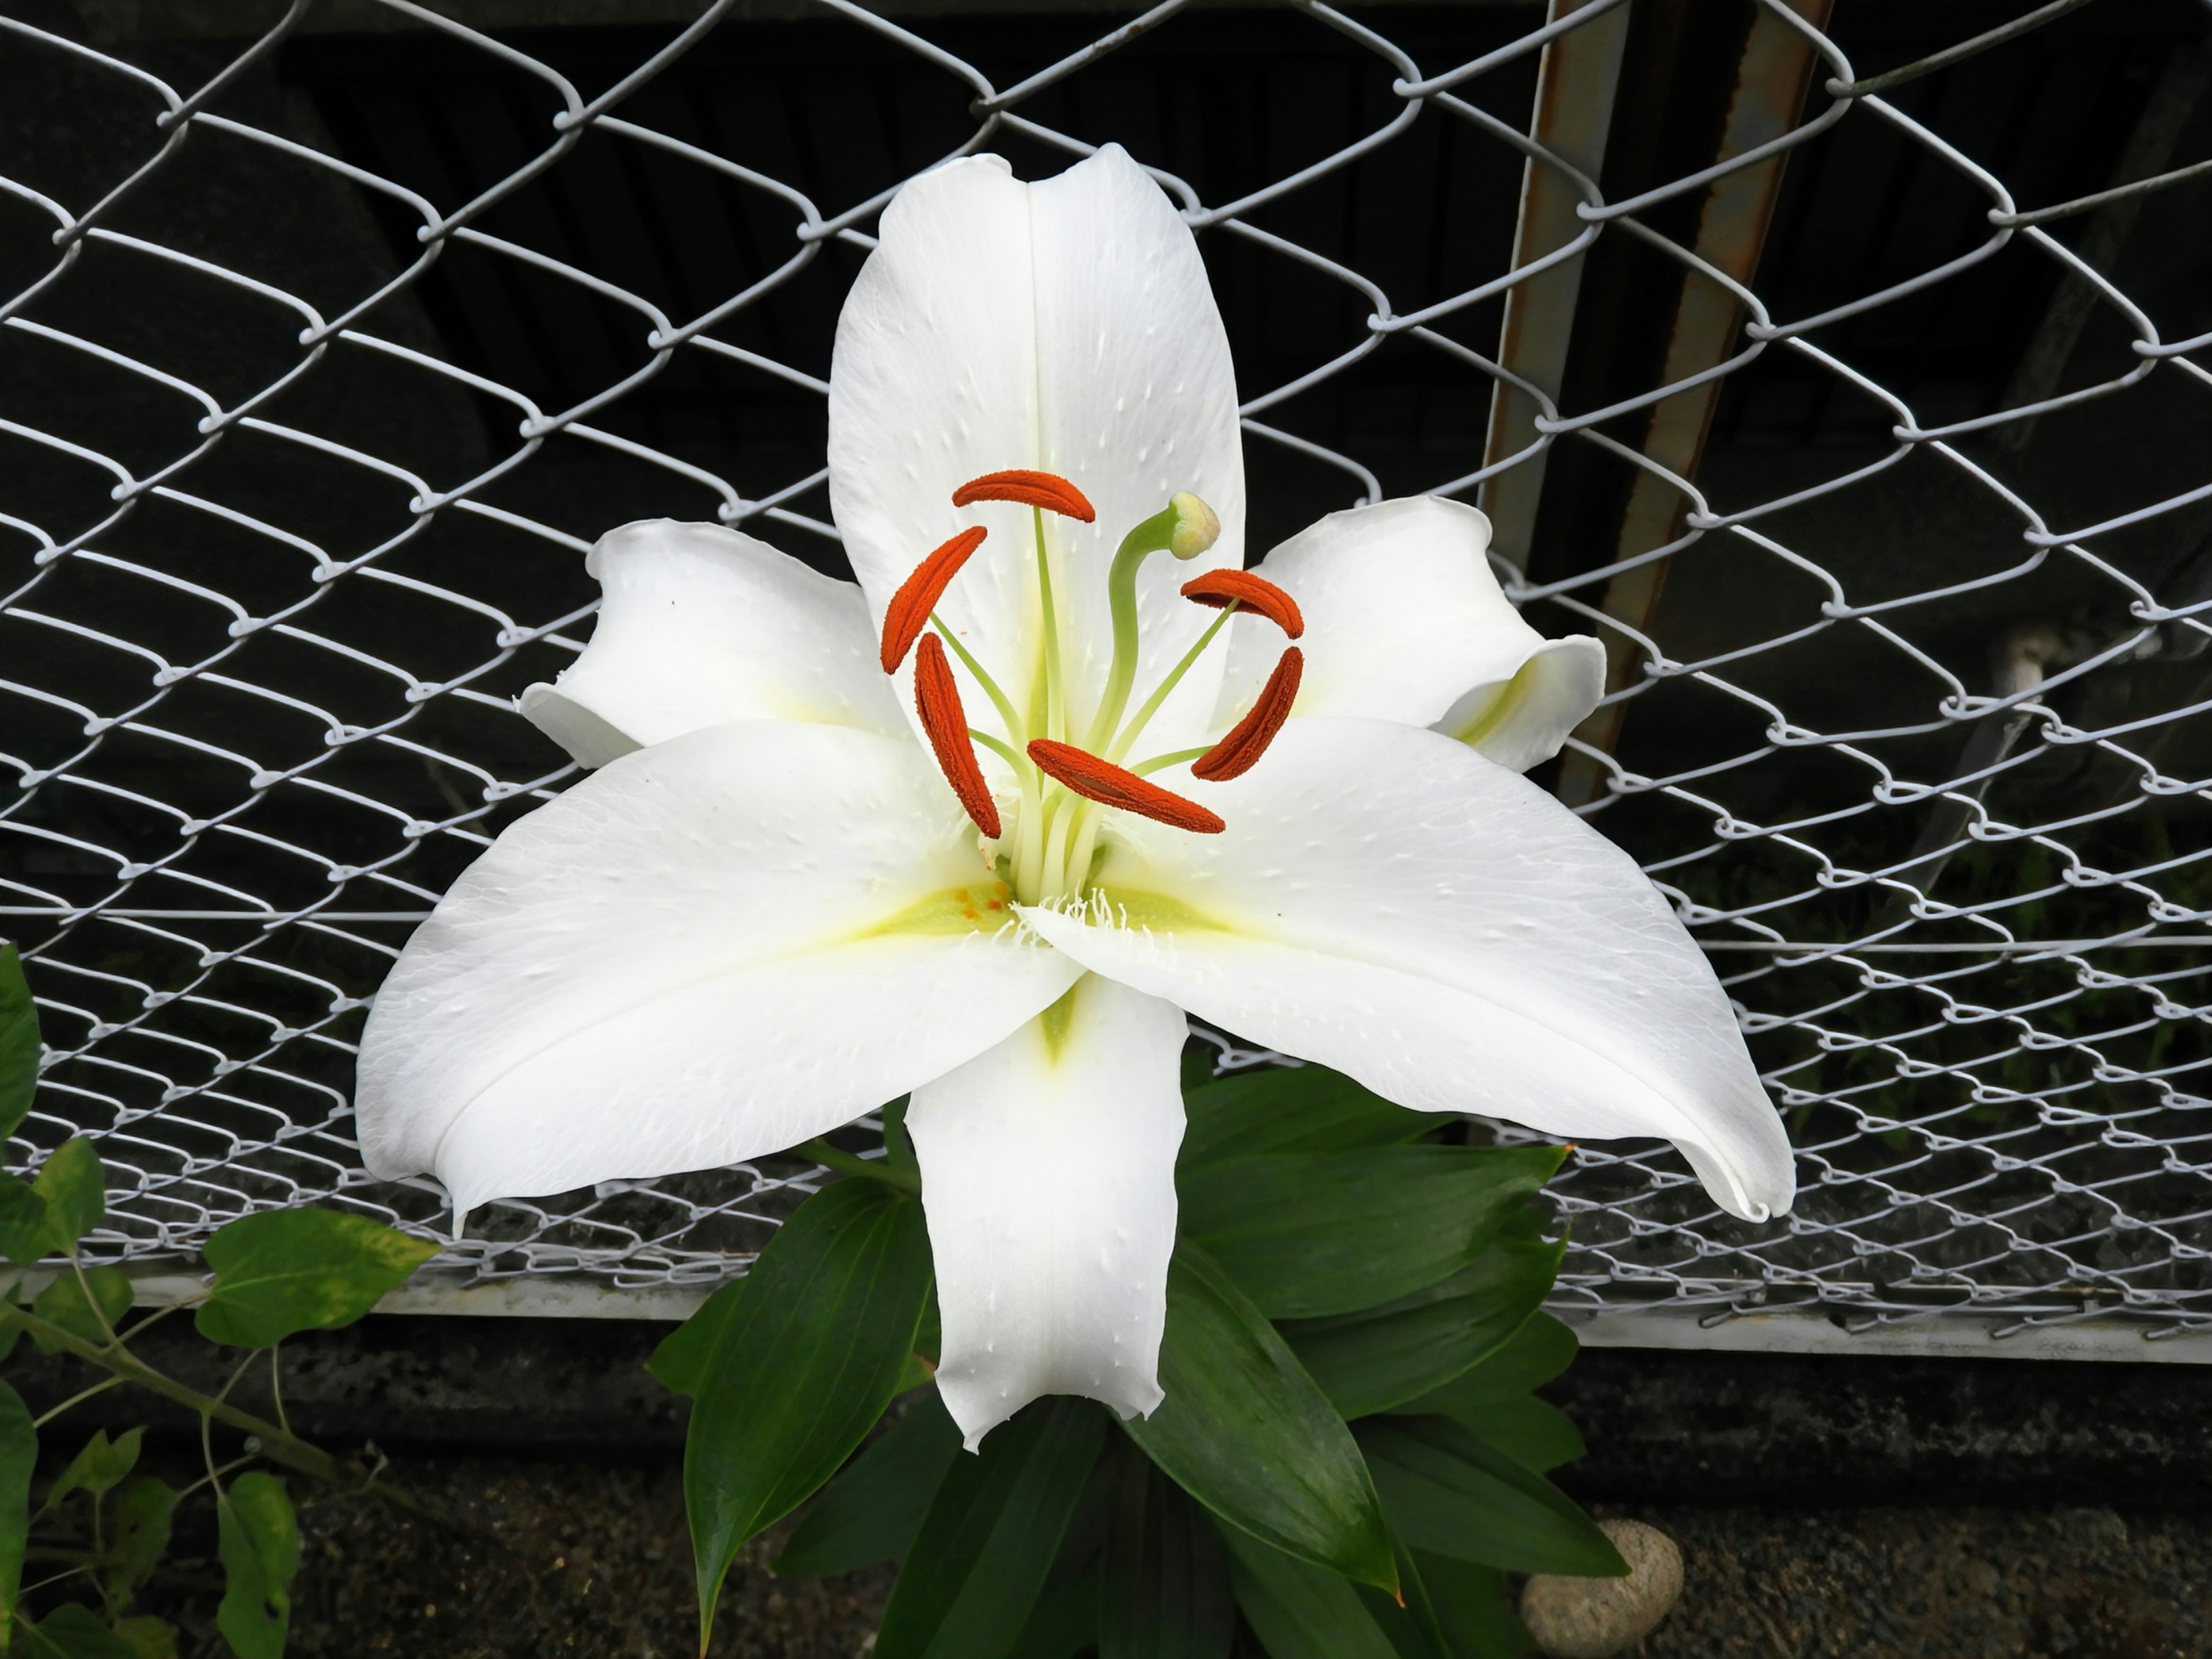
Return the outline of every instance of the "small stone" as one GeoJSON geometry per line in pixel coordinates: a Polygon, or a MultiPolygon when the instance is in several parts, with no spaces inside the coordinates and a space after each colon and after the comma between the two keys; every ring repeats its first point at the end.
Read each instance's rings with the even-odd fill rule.
{"type": "Polygon", "coordinates": [[[1679,1599],[1683,1585],[1683,1563],[1677,1546],[1656,1528],[1636,1521],[1608,1520],[1598,1523],[1632,1570],[1626,1578],[1537,1575],[1528,1580],[1519,1605],[1522,1620],[1547,1659],[1611,1659],[1633,1647],[1657,1626],[1679,1599]]]}

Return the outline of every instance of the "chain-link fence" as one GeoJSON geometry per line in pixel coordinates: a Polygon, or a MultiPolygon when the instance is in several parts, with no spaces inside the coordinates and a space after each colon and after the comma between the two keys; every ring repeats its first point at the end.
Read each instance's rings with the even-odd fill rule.
{"type": "MultiPolygon", "coordinates": [[[[1316,3],[963,15],[961,6],[675,0],[295,0],[253,40],[221,39],[251,7],[164,0],[0,1],[0,750],[15,777],[0,811],[0,930],[23,941],[52,1054],[18,1162],[83,1129],[118,1182],[97,1249],[112,1258],[188,1257],[211,1229],[250,1207],[325,1198],[435,1228],[435,1188],[369,1182],[355,1155],[347,1091],[362,1012],[410,928],[496,831],[575,775],[511,702],[572,659],[590,631],[589,541],[634,516],[718,517],[842,571],[820,460],[830,327],[878,211],[902,179],[946,155],[991,148],[1037,177],[1113,139],[1152,168],[1199,232],[1237,352],[1258,547],[1353,501],[1430,490],[1482,501],[1511,591],[1543,627],[1607,640],[1613,693],[1544,778],[1640,858],[1712,951],[1801,1154],[1796,1213],[1756,1229],[1718,1214],[1668,1147],[1583,1146],[1554,1190],[1572,1232],[1565,1303],[1734,1311],[1805,1301],[1879,1323],[1941,1308],[2041,1324],[2126,1312],[2161,1330],[2212,1322],[2212,1127],[2202,1094],[2212,958],[2212,281],[2210,12],[2195,0],[1935,6],[1870,0],[1623,0],[1334,9],[1316,3]]],[[[727,1274],[816,1170],[775,1162],[489,1208],[446,1260],[479,1279],[579,1273],[633,1286],[727,1274]]]]}

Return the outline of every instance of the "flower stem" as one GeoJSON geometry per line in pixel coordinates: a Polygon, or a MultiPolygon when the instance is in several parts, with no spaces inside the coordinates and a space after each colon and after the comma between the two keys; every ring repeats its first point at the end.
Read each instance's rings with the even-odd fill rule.
{"type": "Polygon", "coordinates": [[[906,1192],[918,1194],[921,1189],[919,1177],[889,1166],[887,1160],[867,1159],[845,1152],[818,1138],[792,1149],[793,1153],[846,1174],[873,1180],[906,1192]]]}

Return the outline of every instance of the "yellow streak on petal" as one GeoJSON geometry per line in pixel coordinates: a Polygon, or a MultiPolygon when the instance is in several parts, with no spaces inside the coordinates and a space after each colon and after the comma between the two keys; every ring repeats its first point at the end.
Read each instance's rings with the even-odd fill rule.
{"type": "Polygon", "coordinates": [[[854,935],[857,939],[895,935],[946,936],[969,933],[994,933],[1014,918],[1012,888],[1003,882],[986,877],[971,884],[940,890],[854,935]]]}

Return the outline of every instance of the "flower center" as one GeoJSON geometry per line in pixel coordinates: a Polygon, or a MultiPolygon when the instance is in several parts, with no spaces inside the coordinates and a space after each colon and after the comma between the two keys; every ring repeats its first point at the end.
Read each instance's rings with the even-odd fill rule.
{"type": "Polygon", "coordinates": [[[1132,714],[1128,709],[1141,659],[1136,581],[1144,560],[1158,552],[1189,561],[1212,547],[1220,532],[1217,515],[1197,496],[1183,492],[1124,535],[1105,576],[1115,647],[1103,695],[1080,742],[1073,741],[1043,514],[1094,523],[1095,509],[1075,483],[1051,473],[1018,469],[969,480],[952,493],[954,506],[1008,501],[1030,507],[1043,647],[1038,691],[1025,715],[934,612],[940,598],[988,535],[982,526],[963,530],[925,557],[893,596],[884,617],[880,664],[890,674],[914,652],[915,708],[941,771],[985,842],[984,854],[1023,903],[1061,902],[1086,893],[1106,812],[1127,811],[1195,834],[1218,834],[1226,825],[1216,812],[1148,781],[1144,775],[1188,761],[1194,776],[1212,782],[1237,777],[1258,762],[1289,715],[1304,662],[1297,647],[1287,647],[1252,710],[1214,745],[1124,763],[1154,715],[1239,608],[1266,617],[1293,640],[1304,632],[1304,618],[1289,594],[1249,571],[1209,570],[1181,586],[1183,597],[1222,611],[1132,714]],[[969,726],[947,647],[992,701],[1011,742],[969,726]],[[975,755],[980,744],[1010,766],[1021,795],[1011,840],[975,755]]]}

